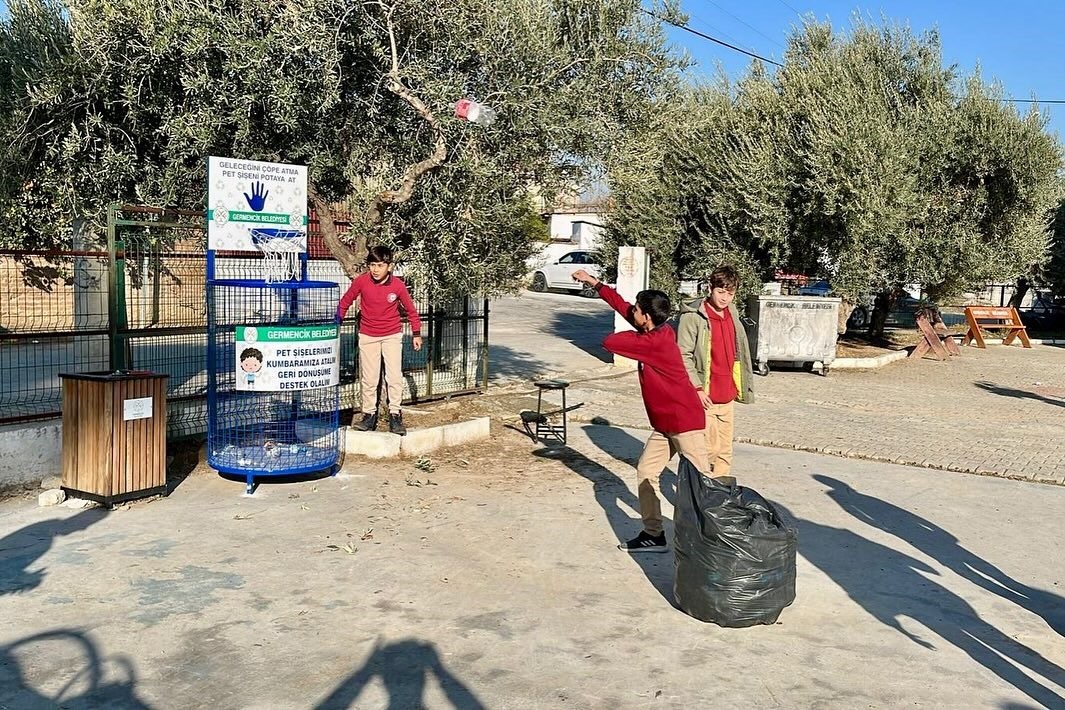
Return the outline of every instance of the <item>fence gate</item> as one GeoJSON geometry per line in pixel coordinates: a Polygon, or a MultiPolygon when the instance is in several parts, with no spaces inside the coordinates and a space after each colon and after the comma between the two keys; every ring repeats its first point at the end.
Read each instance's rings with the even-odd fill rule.
{"type": "MultiPolygon", "coordinates": [[[[82,238],[76,224],[73,250],[0,250],[0,423],[53,418],[60,416],[60,373],[125,369],[150,370],[168,374],[168,425],[171,438],[203,433],[206,429],[206,222],[202,211],[117,205],[108,209],[106,250],[82,238]]],[[[485,391],[488,373],[488,300],[469,297],[434,303],[425,290],[412,283],[412,294],[422,316],[425,347],[416,353],[406,338],[404,351],[405,401],[425,401],[455,394],[485,391]]],[[[357,408],[357,323],[350,317],[341,328],[341,409],[357,408]]],[[[309,278],[337,282],[343,290],[350,281],[325,247],[312,216],[308,234],[309,278]]],[[[237,276],[250,265],[246,256],[221,254],[217,268],[237,276]]]]}

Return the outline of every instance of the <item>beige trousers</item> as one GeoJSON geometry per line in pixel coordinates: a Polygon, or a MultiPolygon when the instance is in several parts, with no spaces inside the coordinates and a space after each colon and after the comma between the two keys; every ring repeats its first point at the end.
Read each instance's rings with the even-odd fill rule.
{"type": "Polygon", "coordinates": [[[711,404],[706,411],[706,419],[705,436],[709,459],[711,464],[714,477],[729,476],[731,469],[733,457],[734,415],[734,402],[729,402],[722,404],[711,404]]]}
{"type": "Polygon", "coordinates": [[[381,366],[383,361],[389,414],[400,414],[403,389],[402,360],[402,332],[387,336],[375,336],[359,335],[360,392],[363,414],[375,413],[377,409],[377,393],[381,376],[381,366]]]}
{"type": "Polygon", "coordinates": [[[705,432],[693,431],[675,435],[666,435],[654,430],[647,441],[637,464],[638,492],[639,503],[644,529],[648,534],[657,536],[663,533],[663,528],[660,499],[657,494],[658,482],[662,471],[676,452],[684,456],[698,469],[706,475],[710,473],[709,459],[706,444],[705,432]]]}

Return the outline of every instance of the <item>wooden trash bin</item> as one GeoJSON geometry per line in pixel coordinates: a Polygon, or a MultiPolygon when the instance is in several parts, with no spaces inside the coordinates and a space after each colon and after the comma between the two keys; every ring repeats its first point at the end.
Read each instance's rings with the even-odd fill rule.
{"type": "Polygon", "coordinates": [[[131,499],[166,493],[167,375],[141,371],[126,371],[115,373],[98,372],[60,375],[63,384],[62,407],[62,487],[68,494],[109,505],[131,499]]]}

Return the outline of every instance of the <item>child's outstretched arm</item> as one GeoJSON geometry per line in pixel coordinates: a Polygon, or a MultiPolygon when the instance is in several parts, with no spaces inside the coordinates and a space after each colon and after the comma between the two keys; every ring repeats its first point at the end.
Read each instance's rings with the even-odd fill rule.
{"type": "Polygon", "coordinates": [[[613,289],[589,274],[581,268],[572,274],[573,279],[597,290],[599,296],[628,322],[635,327],[632,316],[633,306],[630,304],[613,289]]]}

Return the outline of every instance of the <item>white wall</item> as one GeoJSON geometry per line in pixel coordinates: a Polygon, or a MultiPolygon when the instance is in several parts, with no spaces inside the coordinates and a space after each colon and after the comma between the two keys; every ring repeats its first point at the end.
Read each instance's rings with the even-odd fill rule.
{"type": "Polygon", "coordinates": [[[587,222],[593,224],[600,225],[604,224],[599,213],[582,213],[555,213],[550,216],[549,227],[552,239],[555,240],[568,241],[572,240],[574,222],[587,222]]]}
{"type": "Polygon", "coordinates": [[[61,423],[57,421],[48,421],[8,425],[0,427],[0,490],[26,483],[39,483],[42,478],[61,475],[61,423]]]}

